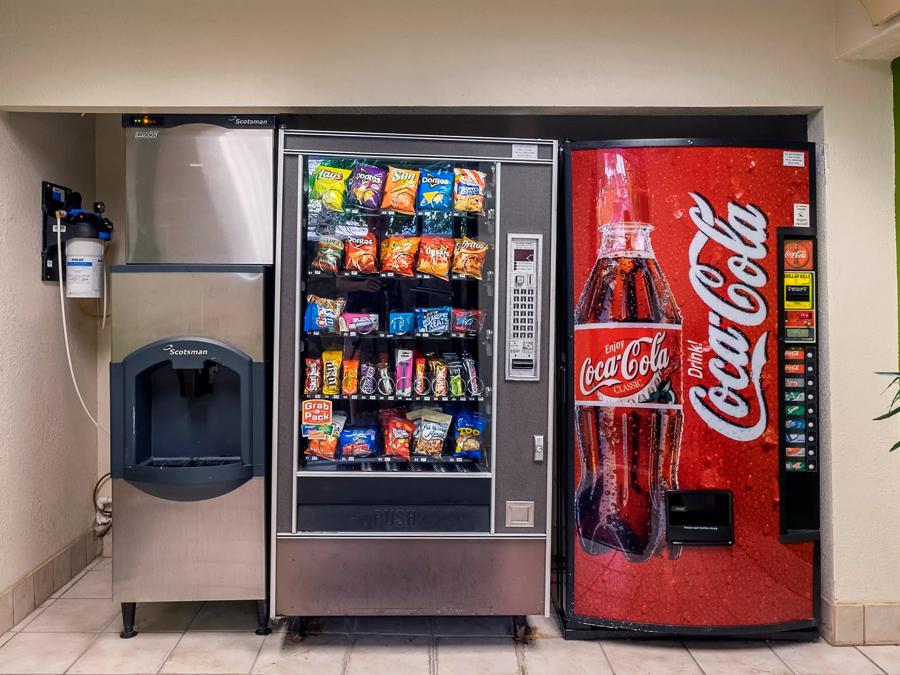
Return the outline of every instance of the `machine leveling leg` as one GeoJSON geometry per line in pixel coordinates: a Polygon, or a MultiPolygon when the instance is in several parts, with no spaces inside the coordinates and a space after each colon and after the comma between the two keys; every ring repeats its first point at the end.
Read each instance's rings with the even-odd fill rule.
{"type": "Polygon", "coordinates": [[[122,602],[121,607],[123,629],[119,637],[125,639],[131,638],[137,635],[137,633],[134,629],[136,606],[136,602],[122,602]]]}
{"type": "Polygon", "coordinates": [[[268,635],[272,632],[269,626],[269,605],[267,600],[257,600],[257,614],[258,626],[255,631],[255,635],[268,635]]]}

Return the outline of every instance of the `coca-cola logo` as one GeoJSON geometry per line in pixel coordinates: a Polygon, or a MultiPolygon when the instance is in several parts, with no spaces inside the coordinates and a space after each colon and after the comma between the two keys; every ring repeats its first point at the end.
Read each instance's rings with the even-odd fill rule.
{"type": "MultiPolygon", "coordinates": [[[[710,428],[733,440],[749,441],[759,438],[767,427],[767,412],[761,382],[762,371],[767,361],[766,349],[768,332],[762,332],[754,341],[745,329],[762,325],[768,317],[768,307],[763,293],[769,278],[759,262],[767,257],[768,220],[765,214],[754,204],[741,205],[733,201],[728,203],[727,220],[719,217],[705,197],[697,193],[689,193],[695,204],[688,212],[697,229],[689,248],[689,279],[695,293],[708,306],[708,346],[699,351],[715,354],[705,364],[706,372],[717,383],[709,386],[699,384],[691,387],[689,397],[693,409],[710,428]],[[722,260],[723,250],[726,257],[727,273],[708,260],[722,260]],[[705,248],[711,241],[715,252],[705,248]]],[[[687,371],[689,376],[703,376],[703,371],[696,364],[687,371]]]]}
{"type": "MultiPolygon", "coordinates": [[[[618,328],[605,328],[601,334],[607,340],[605,345],[593,347],[588,355],[581,362],[579,377],[579,388],[581,397],[592,397],[599,394],[599,397],[642,402],[647,400],[668,369],[672,358],[666,339],[667,333],[675,326],[654,332],[644,331],[645,335],[634,337],[620,337],[620,332],[634,332],[635,328],[623,327],[618,328]]],[[[592,327],[588,323],[584,328],[592,327]]]]}

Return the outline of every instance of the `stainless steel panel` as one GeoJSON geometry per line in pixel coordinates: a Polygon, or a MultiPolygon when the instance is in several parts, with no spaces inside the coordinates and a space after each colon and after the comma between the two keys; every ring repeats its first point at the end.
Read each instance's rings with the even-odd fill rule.
{"type": "Polygon", "coordinates": [[[146,494],[121,479],[111,481],[116,512],[113,527],[113,597],[116,602],[154,602],[161,601],[261,599],[266,596],[265,479],[257,476],[228,494],[209,500],[190,502],[168,501],[146,494]]]}
{"type": "Polygon", "coordinates": [[[273,260],[273,171],[274,131],[262,129],[227,129],[207,124],[188,124],[171,128],[148,129],[126,128],[126,233],[128,262],[271,264],[273,260]]]}
{"type": "Polygon", "coordinates": [[[515,615],[544,613],[545,539],[383,539],[280,539],[276,541],[276,575],[275,614],[283,616],[378,615],[515,615]]]}
{"type": "Polygon", "coordinates": [[[243,351],[255,361],[264,361],[264,275],[259,272],[129,272],[111,274],[110,289],[112,317],[112,361],[118,362],[137,348],[155,341],[177,336],[199,336],[217,339],[243,351]]]}

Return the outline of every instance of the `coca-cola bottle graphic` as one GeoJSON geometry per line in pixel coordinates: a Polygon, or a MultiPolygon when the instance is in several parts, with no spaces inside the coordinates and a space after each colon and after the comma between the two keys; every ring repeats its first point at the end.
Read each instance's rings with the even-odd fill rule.
{"type": "Polygon", "coordinates": [[[668,283],[659,266],[651,244],[647,187],[635,167],[616,151],[602,152],[598,205],[598,256],[575,309],[575,407],[576,447],[582,471],[575,498],[576,527],[581,546],[591,555],[618,549],[631,561],[644,561],[662,549],[665,532],[665,490],[677,488],[677,469],[683,418],[681,403],[681,315],[668,283]]]}

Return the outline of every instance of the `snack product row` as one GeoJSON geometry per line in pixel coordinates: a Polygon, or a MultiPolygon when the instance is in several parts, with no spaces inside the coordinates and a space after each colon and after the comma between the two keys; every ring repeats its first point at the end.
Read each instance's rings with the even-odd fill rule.
{"type": "MultiPolygon", "coordinates": [[[[410,335],[474,337],[479,334],[484,323],[484,314],[483,310],[455,308],[448,306],[417,307],[410,311],[389,311],[387,319],[387,328],[390,334],[398,336],[410,335]]],[[[357,333],[363,335],[378,333],[383,324],[378,313],[364,312],[345,312],[346,299],[341,297],[331,299],[308,293],[304,322],[304,331],[316,333],[357,333]]]]}
{"type": "Polygon", "coordinates": [[[310,171],[308,194],[310,202],[319,201],[326,210],[341,212],[347,207],[366,209],[387,209],[412,215],[419,211],[455,211],[484,214],[487,174],[478,170],[458,167],[412,168],[389,165],[383,166],[368,162],[348,162],[340,160],[321,160],[310,171]]]}
{"type": "Polygon", "coordinates": [[[468,351],[421,354],[417,350],[399,348],[393,351],[393,365],[389,353],[385,351],[371,358],[361,359],[357,351],[347,358],[340,349],[322,351],[321,357],[305,357],[304,395],[349,396],[358,394],[406,397],[427,396],[458,398],[469,396],[482,396],[485,391],[484,381],[479,377],[476,361],[468,351]]]}
{"type": "Polygon", "coordinates": [[[468,411],[446,412],[438,408],[425,407],[408,410],[404,407],[379,410],[374,420],[369,424],[346,425],[347,415],[337,412],[333,414],[331,425],[305,426],[301,432],[308,439],[303,453],[308,457],[328,460],[351,459],[356,460],[386,457],[407,461],[421,458],[481,461],[488,418],[479,413],[468,411]]]}
{"type": "Polygon", "coordinates": [[[448,281],[450,272],[480,280],[489,244],[468,237],[456,238],[435,235],[411,236],[390,235],[382,239],[380,246],[375,232],[369,231],[364,235],[332,236],[323,236],[318,240],[311,268],[320,272],[335,274],[342,271],[370,274],[389,272],[400,276],[411,277],[418,272],[448,281]]]}

